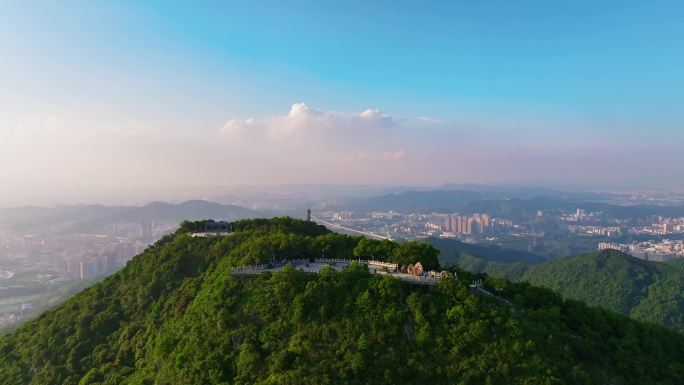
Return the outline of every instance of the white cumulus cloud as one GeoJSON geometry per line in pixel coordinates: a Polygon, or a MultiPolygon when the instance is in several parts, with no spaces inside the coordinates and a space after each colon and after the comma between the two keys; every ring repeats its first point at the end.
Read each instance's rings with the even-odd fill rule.
{"type": "Polygon", "coordinates": [[[350,135],[365,135],[370,131],[372,136],[374,130],[389,129],[397,124],[393,117],[376,109],[369,109],[356,113],[344,113],[322,110],[310,107],[304,103],[297,103],[292,105],[287,115],[260,118],[232,119],[225,123],[220,130],[221,135],[231,137],[248,137],[266,139],[281,139],[285,137],[297,135],[304,135],[320,139],[338,140],[342,137],[350,135]]]}
{"type": "Polygon", "coordinates": [[[406,150],[402,149],[400,149],[396,151],[384,152],[382,156],[383,159],[388,160],[395,161],[403,159],[407,154],[406,150]]]}

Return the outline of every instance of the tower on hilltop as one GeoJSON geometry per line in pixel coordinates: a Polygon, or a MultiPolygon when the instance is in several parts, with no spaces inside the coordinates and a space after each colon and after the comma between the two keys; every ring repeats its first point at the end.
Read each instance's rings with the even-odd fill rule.
{"type": "Polygon", "coordinates": [[[311,220],[311,210],[309,207],[307,210],[307,218],[306,220],[310,222],[311,220]]]}

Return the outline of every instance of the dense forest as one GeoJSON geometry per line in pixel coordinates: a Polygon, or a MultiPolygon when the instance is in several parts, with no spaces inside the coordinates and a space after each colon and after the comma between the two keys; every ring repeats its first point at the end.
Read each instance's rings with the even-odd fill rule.
{"type": "Polygon", "coordinates": [[[565,297],[583,301],[590,305],[604,307],[643,321],[659,323],[684,333],[684,263],[677,261],[667,263],[644,261],[617,251],[609,250],[560,258],[542,263],[519,256],[517,251],[482,247],[472,250],[472,246],[449,240],[430,240],[431,244],[440,250],[440,262],[445,265],[456,265],[467,271],[502,277],[515,281],[526,281],[536,285],[551,288],[565,297]]]}
{"type": "Polygon", "coordinates": [[[370,274],[365,266],[353,263],[345,270],[324,269],[318,274],[307,273],[288,267],[277,273],[266,273],[254,278],[237,278],[230,274],[233,266],[304,257],[370,257],[403,263],[420,262],[437,268],[437,250],[424,243],[379,242],[332,233],[320,225],[288,218],[266,220],[244,220],[233,223],[234,235],[201,239],[187,233],[197,225],[186,222],[176,234],[164,238],[128,263],[127,267],[0,339],[0,384],[417,384],[684,384],[684,336],[657,325],[641,323],[618,314],[562,298],[550,290],[454,269],[457,277],[444,277],[436,287],[414,286],[386,276],[370,274]],[[499,288],[504,298],[472,291],[468,283],[482,279],[486,291],[499,288]]]}

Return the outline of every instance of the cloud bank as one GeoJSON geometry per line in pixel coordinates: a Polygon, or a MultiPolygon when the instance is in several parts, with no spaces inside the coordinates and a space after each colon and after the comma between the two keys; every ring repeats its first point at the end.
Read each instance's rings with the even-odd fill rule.
{"type": "Polygon", "coordinates": [[[142,192],[182,192],[194,187],[251,184],[287,184],[310,183],[343,184],[440,184],[446,182],[533,182],[574,184],[655,186],[684,179],[679,152],[682,140],[654,141],[620,138],[578,137],[570,130],[553,130],[567,132],[567,136],[545,135],[540,130],[526,136],[516,129],[518,123],[507,125],[505,129],[484,124],[456,122],[426,117],[397,117],[372,107],[352,112],[330,111],[296,103],[279,115],[228,119],[213,126],[171,127],[155,122],[86,120],[52,114],[30,117],[11,125],[0,125],[0,181],[0,206],[20,204],[100,201],[111,191],[136,197],[142,192]],[[658,157],[657,169],[643,159],[658,157]]]}
{"type": "MultiPolygon", "coordinates": [[[[310,107],[304,103],[297,103],[292,105],[288,113],[280,116],[262,117],[252,117],[244,119],[229,119],[218,132],[222,145],[238,159],[249,159],[250,167],[263,175],[270,174],[287,175],[301,182],[303,175],[307,175],[319,181],[345,183],[353,179],[363,179],[367,182],[371,182],[372,178],[366,170],[374,170],[381,173],[388,162],[399,162],[407,158],[408,151],[402,147],[402,137],[407,131],[400,120],[375,108],[369,108],[359,112],[343,112],[327,111],[310,107]]],[[[277,183],[287,183],[285,179],[277,183]]]]}

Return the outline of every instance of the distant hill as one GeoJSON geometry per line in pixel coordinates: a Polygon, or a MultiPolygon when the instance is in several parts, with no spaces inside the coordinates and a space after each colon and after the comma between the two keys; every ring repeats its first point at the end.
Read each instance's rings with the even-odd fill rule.
{"type": "Polygon", "coordinates": [[[536,285],[551,288],[566,297],[581,300],[593,306],[599,306],[616,311],[640,320],[658,323],[684,332],[684,261],[674,261],[667,263],[645,261],[617,251],[609,250],[564,257],[548,261],[542,261],[504,249],[495,249],[462,244],[458,241],[429,239],[427,240],[440,250],[440,264],[455,264],[467,271],[503,277],[516,281],[526,281],[536,285]]]}
{"type": "Polygon", "coordinates": [[[226,205],[200,200],[194,200],[176,204],[155,202],[140,206],[122,206],[80,205],[49,207],[37,207],[33,206],[14,208],[0,209],[0,227],[8,228],[16,230],[35,230],[54,229],[67,232],[94,231],[102,227],[116,223],[152,221],[171,223],[179,223],[184,220],[197,220],[211,218],[233,220],[249,217],[261,216],[260,212],[233,205],[226,205]]]}
{"type": "Polygon", "coordinates": [[[495,276],[501,276],[513,280],[519,280],[528,269],[531,264],[538,264],[546,261],[546,259],[535,254],[517,250],[500,248],[495,246],[482,246],[464,243],[454,239],[434,238],[427,238],[426,240],[440,251],[439,259],[441,264],[445,266],[458,266],[465,270],[476,273],[485,273],[495,276]]]}
{"type": "Polygon", "coordinates": [[[488,261],[492,261],[508,263],[513,262],[524,262],[532,264],[545,262],[548,259],[535,254],[518,250],[501,248],[496,246],[484,246],[466,243],[453,239],[432,237],[425,240],[437,248],[441,252],[440,259],[440,263],[448,265],[456,261],[452,258],[457,258],[459,253],[465,253],[483,258],[488,261]]]}
{"type": "Polygon", "coordinates": [[[378,210],[385,211],[393,210],[402,211],[420,211],[424,212],[433,211],[449,212],[463,208],[466,204],[480,200],[491,196],[491,194],[474,191],[462,190],[450,190],[418,191],[413,190],[395,193],[366,198],[360,198],[350,199],[343,205],[351,210],[364,211],[378,210]]]}
{"type": "Polygon", "coordinates": [[[234,220],[242,218],[258,216],[259,212],[239,206],[231,205],[226,205],[200,200],[194,200],[176,204],[172,204],[160,202],[155,202],[139,207],[129,207],[121,211],[112,217],[114,220],[129,221],[134,221],[149,220],[171,222],[178,222],[184,219],[189,220],[197,220],[211,218],[215,218],[225,220],[234,220]]]}
{"type": "Polygon", "coordinates": [[[130,261],[123,269],[0,339],[0,385],[47,384],[80,385],[159,384],[417,384],[597,384],[682,384],[684,379],[684,336],[662,327],[638,322],[613,312],[564,299],[547,289],[483,278],[483,290],[504,289],[502,298],[480,290],[471,291],[468,284],[477,277],[459,270],[456,277],[444,277],[437,287],[416,286],[382,274],[370,274],[366,267],[355,263],[339,271],[325,266],[318,275],[291,268],[250,278],[232,276],[231,267],[297,257],[318,257],[324,249],[327,255],[349,258],[361,239],[333,233],[315,223],[283,218],[268,220],[244,220],[234,224],[235,234],[226,237],[196,238],[186,235],[186,225],[173,235],[167,236],[130,261]]]}
{"type": "Polygon", "coordinates": [[[536,285],[549,287],[568,297],[584,301],[591,305],[605,307],[641,320],[655,322],[684,331],[684,270],[681,264],[668,264],[641,260],[617,251],[607,250],[603,251],[561,258],[537,265],[529,267],[521,279],[536,285]]]}

